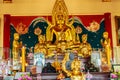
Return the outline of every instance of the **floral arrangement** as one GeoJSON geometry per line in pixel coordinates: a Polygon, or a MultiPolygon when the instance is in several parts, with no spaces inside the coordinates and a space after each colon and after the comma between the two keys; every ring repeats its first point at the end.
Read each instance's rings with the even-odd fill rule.
{"type": "Polygon", "coordinates": [[[33,53],[29,53],[28,56],[29,58],[33,57],[33,53]]]}
{"type": "Polygon", "coordinates": [[[7,64],[7,61],[0,59],[0,75],[4,75],[7,74],[7,70],[9,70],[9,68],[7,64]]]}
{"type": "Polygon", "coordinates": [[[111,79],[116,80],[114,79],[120,80],[120,70],[116,70],[115,72],[112,72],[110,76],[111,76],[111,79]]]}
{"type": "Polygon", "coordinates": [[[28,75],[30,74],[22,74],[20,78],[17,80],[32,80],[32,78],[28,75]]]}

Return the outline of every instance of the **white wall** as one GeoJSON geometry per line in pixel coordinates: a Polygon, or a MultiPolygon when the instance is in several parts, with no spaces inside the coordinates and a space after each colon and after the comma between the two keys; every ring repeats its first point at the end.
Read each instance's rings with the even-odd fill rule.
{"type": "MultiPolygon", "coordinates": [[[[13,0],[13,3],[5,3],[1,2],[4,0],[0,0],[0,16],[1,20],[0,31],[0,47],[2,47],[3,43],[3,14],[20,15],[51,15],[51,14],[55,0],[13,0]]],[[[80,14],[78,15],[86,14],[84,15],[91,14],[103,14],[107,12],[110,12],[112,15],[112,30],[113,40],[113,42],[114,40],[113,45],[116,46],[116,36],[115,29],[114,16],[116,15],[120,16],[120,0],[111,0],[111,2],[102,2],[102,0],[64,0],[68,9],[70,15],[71,14],[80,14]]]]}

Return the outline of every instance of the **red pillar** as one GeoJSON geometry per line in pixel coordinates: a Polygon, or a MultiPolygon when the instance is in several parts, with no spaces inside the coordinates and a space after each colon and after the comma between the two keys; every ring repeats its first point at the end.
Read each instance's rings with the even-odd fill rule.
{"type": "Polygon", "coordinates": [[[9,14],[5,14],[4,17],[4,25],[3,30],[4,28],[3,32],[4,30],[3,35],[3,47],[4,49],[3,48],[4,58],[7,59],[9,58],[9,55],[10,51],[9,53],[10,45],[10,15],[9,14]]]}

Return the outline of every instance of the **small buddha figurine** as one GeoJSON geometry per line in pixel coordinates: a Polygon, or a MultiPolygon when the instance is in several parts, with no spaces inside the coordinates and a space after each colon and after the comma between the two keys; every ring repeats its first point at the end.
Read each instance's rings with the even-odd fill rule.
{"type": "Polygon", "coordinates": [[[83,34],[82,37],[82,43],[80,44],[79,51],[80,51],[78,55],[81,56],[86,57],[84,58],[89,57],[90,57],[92,49],[90,43],[87,42],[87,34],[83,34]]]}
{"type": "Polygon", "coordinates": [[[101,43],[104,50],[104,52],[106,56],[106,62],[104,58],[102,63],[107,63],[110,67],[111,63],[110,64],[111,56],[111,52],[110,39],[108,36],[108,32],[104,32],[103,35],[103,39],[101,39],[101,43]]]}
{"type": "Polygon", "coordinates": [[[72,60],[71,66],[71,70],[70,71],[66,69],[65,65],[66,63],[66,61],[63,61],[62,63],[62,67],[63,71],[68,75],[66,76],[70,76],[71,80],[85,80],[85,75],[80,71],[81,67],[80,69],[81,65],[81,61],[77,59],[79,58],[78,57],[77,55],[73,61],[72,60]]]}

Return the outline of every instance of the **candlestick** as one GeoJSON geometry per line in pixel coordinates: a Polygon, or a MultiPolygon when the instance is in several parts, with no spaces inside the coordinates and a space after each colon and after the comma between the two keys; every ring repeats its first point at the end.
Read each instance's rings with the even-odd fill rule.
{"type": "Polygon", "coordinates": [[[26,49],[23,45],[22,50],[22,72],[25,72],[25,66],[26,62],[25,59],[26,49]]]}

